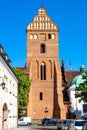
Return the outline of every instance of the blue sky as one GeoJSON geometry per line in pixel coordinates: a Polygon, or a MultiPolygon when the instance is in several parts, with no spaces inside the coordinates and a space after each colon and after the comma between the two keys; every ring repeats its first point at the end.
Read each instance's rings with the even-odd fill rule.
{"type": "Polygon", "coordinates": [[[4,49],[8,55],[12,62],[12,66],[20,67],[24,67],[26,62],[26,31],[25,31],[28,24],[33,21],[34,16],[37,14],[38,10],[41,6],[41,3],[43,3],[43,5],[46,9],[48,14],[52,19],[58,26],[60,31],[59,32],[59,47],[60,65],[63,58],[64,59],[66,68],[68,71],[70,60],[72,63],[72,69],[75,70],[79,70],[80,65],[84,63],[86,70],[87,68],[87,20],[87,0],[0,0],[0,42],[4,48],[4,49]]]}

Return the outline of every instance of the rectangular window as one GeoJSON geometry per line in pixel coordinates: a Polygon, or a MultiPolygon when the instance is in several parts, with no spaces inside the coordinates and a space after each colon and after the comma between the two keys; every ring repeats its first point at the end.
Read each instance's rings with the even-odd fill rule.
{"type": "Polygon", "coordinates": [[[51,39],[51,34],[48,34],[48,39],[51,39]]]}
{"type": "Polygon", "coordinates": [[[40,92],[40,100],[43,100],[43,94],[44,93],[40,92]]]}

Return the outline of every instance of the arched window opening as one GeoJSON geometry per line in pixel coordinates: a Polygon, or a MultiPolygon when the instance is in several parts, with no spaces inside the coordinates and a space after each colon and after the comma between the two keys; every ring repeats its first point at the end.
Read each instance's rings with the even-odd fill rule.
{"type": "Polygon", "coordinates": [[[44,64],[44,71],[43,69],[44,73],[44,80],[46,80],[46,66],[44,64]]]}
{"type": "Polygon", "coordinates": [[[37,39],[38,37],[38,35],[36,34],[34,34],[34,39],[37,39]]]}
{"type": "Polygon", "coordinates": [[[30,34],[30,39],[33,39],[33,34],[30,34]]]}
{"type": "Polygon", "coordinates": [[[55,34],[52,34],[52,39],[55,39],[55,34]]]}
{"type": "Polygon", "coordinates": [[[51,39],[51,34],[48,34],[48,39],[51,39]]]}
{"type": "Polygon", "coordinates": [[[43,100],[43,94],[44,93],[40,92],[39,99],[42,100],[43,100]]]}
{"type": "Polygon", "coordinates": [[[45,45],[46,44],[42,44],[40,50],[41,53],[45,53],[46,50],[45,45]]]}
{"type": "Polygon", "coordinates": [[[44,64],[43,63],[40,67],[41,80],[46,80],[46,65],[44,64]]]}

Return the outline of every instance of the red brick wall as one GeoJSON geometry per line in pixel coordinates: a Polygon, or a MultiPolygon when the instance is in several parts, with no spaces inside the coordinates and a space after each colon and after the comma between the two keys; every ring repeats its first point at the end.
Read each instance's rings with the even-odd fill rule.
{"type": "MultiPolygon", "coordinates": [[[[50,117],[61,118],[65,118],[65,108],[63,102],[62,87],[62,83],[61,72],[59,63],[58,46],[58,29],[54,24],[55,27],[51,29],[36,29],[35,31],[33,24],[34,26],[34,22],[33,21],[32,26],[33,28],[31,29],[27,28],[27,50],[26,63],[26,67],[29,73],[29,77],[32,79],[32,83],[31,88],[29,94],[29,103],[27,106],[27,116],[31,116],[34,119],[41,119],[47,116],[50,117]],[[41,80],[41,73],[40,68],[41,64],[45,64],[46,68],[46,80],[41,80]],[[40,47],[42,43],[44,43],[46,47],[46,49],[45,53],[41,53],[40,51],[40,47]],[[55,38],[53,39],[49,39],[48,34],[55,34],[55,38]],[[37,35],[37,39],[30,39],[30,37],[31,33],[34,37],[34,35],[37,35]],[[40,100],[39,97],[40,92],[44,93],[43,94],[43,100],[40,100]],[[45,113],[46,107],[48,111],[47,114],[45,113]]],[[[51,20],[50,22],[50,26],[52,24],[51,20]]],[[[49,27],[51,28],[51,26],[49,27]]]]}

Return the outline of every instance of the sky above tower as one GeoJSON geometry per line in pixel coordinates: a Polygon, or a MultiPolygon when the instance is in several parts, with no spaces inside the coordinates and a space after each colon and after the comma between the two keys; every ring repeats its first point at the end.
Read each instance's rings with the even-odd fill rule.
{"type": "Polygon", "coordinates": [[[65,64],[67,71],[70,67],[69,63],[72,63],[72,69],[75,70],[79,70],[81,64],[84,64],[86,69],[87,69],[87,53],[86,55],[87,49],[87,0],[12,0],[0,0],[0,42],[8,55],[12,62],[12,66],[19,67],[24,67],[26,62],[26,29],[29,23],[33,21],[34,16],[38,14],[38,9],[43,5],[47,12],[47,13],[56,24],[58,25],[59,29],[59,47],[60,65],[62,60],[62,58],[65,62],[65,64]]]}

